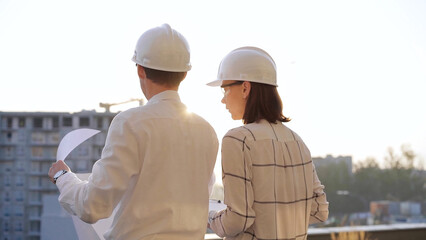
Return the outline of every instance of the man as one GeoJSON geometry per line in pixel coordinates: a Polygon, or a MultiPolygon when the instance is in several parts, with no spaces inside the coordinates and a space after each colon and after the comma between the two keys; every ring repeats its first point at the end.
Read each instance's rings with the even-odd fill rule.
{"type": "Polygon", "coordinates": [[[205,220],[208,215],[208,184],[214,168],[218,146],[217,136],[208,122],[196,115],[188,112],[182,103],[177,92],[180,83],[191,68],[189,47],[185,37],[165,23],[164,25],[149,30],[140,37],[132,60],[136,63],[141,88],[148,101],[146,105],[122,112],[115,117],[111,124],[101,158],[94,165],[89,181],[81,181],[72,173],[67,165],[62,161],[53,164],[49,171],[49,176],[58,187],[60,192],[59,201],[66,210],[88,223],[94,223],[100,219],[109,217],[118,204],[118,209],[110,230],[105,235],[105,239],[203,239],[206,228],[205,220]]]}

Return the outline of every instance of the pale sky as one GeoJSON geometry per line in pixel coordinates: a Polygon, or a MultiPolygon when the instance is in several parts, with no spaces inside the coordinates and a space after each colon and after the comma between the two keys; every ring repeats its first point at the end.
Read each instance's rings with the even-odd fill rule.
{"type": "MultiPolygon", "coordinates": [[[[85,109],[103,111],[98,102],[114,103],[142,97],[134,63],[130,59],[139,36],[147,29],[167,23],[184,35],[190,44],[192,69],[180,88],[181,98],[190,110],[202,116],[212,124],[220,140],[228,129],[239,126],[241,122],[232,120],[224,105],[220,103],[221,93],[219,89],[209,87],[204,84],[215,79],[219,63],[228,52],[238,47],[250,45],[260,47],[270,53],[277,65],[279,90],[284,104],[284,114],[294,119],[287,125],[300,135],[310,149],[313,156],[337,155],[352,155],[355,162],[370,156],[382,161],[389,146],[398,151],[401,144],[410,144],[425,162],[426,156],[426,21],[426,1],[389,0],[385,1],[218,1],[135,1],[76,0],[72,1],[44,0],[0,0],[0,111],[44,111],[75,112],[85,109]]],[[[137,106],[137,102],[113,107],[112,112],[137,106]]]]}

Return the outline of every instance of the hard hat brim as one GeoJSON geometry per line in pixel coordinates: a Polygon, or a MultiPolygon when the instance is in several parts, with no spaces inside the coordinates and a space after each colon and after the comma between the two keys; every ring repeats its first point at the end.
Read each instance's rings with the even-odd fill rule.
{"type": "MultiPolygon", "coordinates": [[[[259,83],[267,85],[269,85],[277,87],[279,86],[275,83],[269,83],[262,81],[246,80],[242,79],[240,80],[235,80],[238,81],[243,81],[259,83]]],[[[210,82],[205,85],[207,85],[213,87],[221,86],[223,81],[224,80],[217,80],[210,82]]]]}
{"type": "Polygon", "coordinates": [[[214,87],[221,86],[223,81],[224,80],[217,80],[207,83],[208,86],[214,87]]]}

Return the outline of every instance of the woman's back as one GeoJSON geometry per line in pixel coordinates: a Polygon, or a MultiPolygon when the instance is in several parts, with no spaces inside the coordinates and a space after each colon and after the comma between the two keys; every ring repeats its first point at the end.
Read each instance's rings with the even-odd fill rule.
{"type": "Polygon", "coordinates": [[[232,209],[233,223],[224,224],[229,230],[241,228],[245,228],[245,233],[239,234],[235,239],[255,238],[264,239],[305,239],[309,222],[314,199],[321,197],[323,187],[319,182],[315,185],[316,174],[312,162],[309,150],[298,135],[281,123],[273,124],[263,120],[258,123],[249,124],[230,130],[223,139],[222,154],[223,179],[225,191],[225,203],[232,209]],[[315,186],[318,193],[313,192],[315,186]]]}

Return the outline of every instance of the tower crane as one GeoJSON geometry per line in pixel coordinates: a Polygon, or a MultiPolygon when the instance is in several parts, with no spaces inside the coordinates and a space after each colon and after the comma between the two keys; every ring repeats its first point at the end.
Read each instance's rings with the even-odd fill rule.
{"type": "Polygon", "coordinates": [[[143,99],[139,99],[133,98],[131,99],[123,102],[115,103],[99,103],[99,106],[103,108],[105,108],[105,112],[110,112],[110,107],[113,106],[127,103],[137,101],[139,102],[139,106],[142,106],[144,102],[144,100],[143,99]]]}

